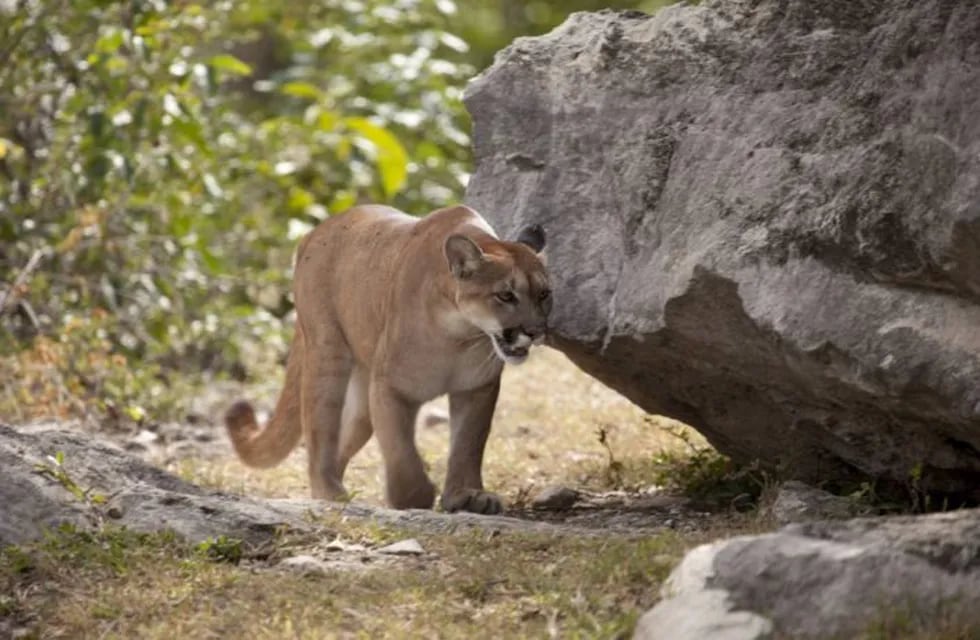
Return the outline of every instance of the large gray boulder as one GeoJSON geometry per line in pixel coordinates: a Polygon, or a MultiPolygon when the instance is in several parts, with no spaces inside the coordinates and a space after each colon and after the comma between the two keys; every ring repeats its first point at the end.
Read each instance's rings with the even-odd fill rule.
{"type": "Polygon", "coordinates": [[[777,533],[738,537],[693,549],[672,573],[663,590],[664,599],[641,619],[634,634],[635,640],[759,640],[773,638],[927,637],[920,633],[932,632],[929,637],[976,637],[980,630],[980,610],[976,607],[980,586],[980,511],[972,510],[912,518],[867,519],[790,526],[777,533]]]}
{"type": "Polygon", "coordinates": [[[970,0],[708,0],[697,6],[675,6],[650,17],[636,12],[575,14],[549,35],[515,41],[467,90],[465,102],[473,117],[476,166],[466,197],[506,236],[530,222],[542,223],[549,235],[548,256],[555,283],[554,343],[587,371],[650,411],[681,419],[699,429],[718,449],[740,460],[760,459],[805,482],[881,477],[880,484],[976,495],[980,482],[980,93],[980,5],[970,0]]]}

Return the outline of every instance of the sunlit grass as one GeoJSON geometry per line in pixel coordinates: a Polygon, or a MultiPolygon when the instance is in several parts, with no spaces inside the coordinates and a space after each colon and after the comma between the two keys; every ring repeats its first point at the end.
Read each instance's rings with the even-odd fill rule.
{"type": "MultiPolygon", "coordinates": [[[[525,365],[506,368],[496,414],[484,461],[484,477],[487,488],[498,492],[511,500],[552,484],[572,485],[582,489],[645,488],[655,480],[651,462],[659,452],[686,453],[687,445],[674,435],[680,429],[698,442],[702,438],[682,424],[662,417],[651,417],[627,400],[579,370],[559,352],[549,349],[538,349],[525,365]],[[606,445],[600,443],[599,430],[606,433],[606,445]],[[609,474],[610,463],[616,463],[617,473],[609,474]]],[[[269,470],[250,470],[235,459],[228,446],[226,456],[215,459],[183,459],[171,462],[169,468],[191,481],[224,490],[271,497],[302,497],[308,493],[304,451],[301,446],[279,466],[269,470]]],[[[383,502],[383,477],[380,452],[373,439],[351,463],[345,484],[357,498],[379,504],[383,502]]],[[[418,426],[417,441],[434,481],[441,483],[445,475],[449,425],[442,424],[431,427],[418,426]]],[[[263,386],[264,397],[253,398],[259,406],[272,407],[275,401],[273,385],[263,386]]],[[[432,403],[445,411],[445,398],[432,403]]]]}
{"type": "MultiPolygon", "coordinates": [[[[429,555],[406,560],[380,570],[365,569],[313,575],[276,570],[263,563],[242,565],[218,561],[167,534],[141,535],[109,529],[98,536],[65,532],[37,545],[5,551],[0,557],[0,589],[4,616],[38,638],[185,638],[224,637],[272,638],[395,637],[614,637],[628,635],[638,615],[655,602],[658,586],[686,548],[683,540],[671,533],[639,539],[558,537],[509,532],[489,536],[485,530],[443,536],[413,532],[429,555]]],[[[368,546],[375,544],[376,534],[349,527],[343,534],[368,546]]],[[[406,533],[388,530],[385,537],[404,537],[406,533]]]]}

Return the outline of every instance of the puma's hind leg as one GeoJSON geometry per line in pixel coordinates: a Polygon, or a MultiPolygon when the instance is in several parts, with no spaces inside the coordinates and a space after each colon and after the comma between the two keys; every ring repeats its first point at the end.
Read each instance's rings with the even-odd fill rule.
{"type": "Polygon", "coordinates": [[[369,373],[364,367],[355,365],[351,373],[347,387],[342,417],[342,422],[340,438],[339,470],[342,477],[350,461],[370,439],[373,432],[369,409],[369,373]]]}
{"type": "Polygon", "coordinates": [[[301,416],[308,457],[308,470],[312,496],[319,499],[342,500],[347,497],[343,486],[339,450],[343,404],[352,367],[352,357],[348,346],[337,329],[320,325],[316,327],[316,335],[311,335],[308,328],[304,327],[306,349],[304,355],[301,388],[301,416]]]}

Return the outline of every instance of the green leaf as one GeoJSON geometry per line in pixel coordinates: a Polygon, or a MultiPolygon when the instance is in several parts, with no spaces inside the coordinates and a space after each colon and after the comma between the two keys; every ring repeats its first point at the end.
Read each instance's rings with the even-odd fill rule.
{"type": "Polygon", "coordinates": [[[322,111],[317,117],[317,126],[324,131],[333,131],[336,127],[339,121],[339,117],[335,112],[329,111],[322,111]]]}
{"type": "Polygon", "coordinates": [[[192,219],[190,215],[178,213],[172,217],[169,227],[170,232],[173,237],[180,239],[189,234],[192,228],[192,219]]]}
{"type": "Polygon", "coordinates": [[[94,48],[98,53],[112,53],[118,50],[124,42],[124,35],[122,29],[113,29],[96,41],[94,48]]]}
{"type": "Polygon", "coordinates": [[[376,151],[375,161],[381,177],[382,186],[386,196],[390,198],[400,190],[406,181],[408,164],[409,160],[406,151],[395,135],[388,130],[371,122],[365,118],[357,117],[348,117],[344,121],[348,128],[354,131],[373,145],[376,151]]]}
{"type": "Polygon", "coordinates": [[[223,273],[225,271],[223,261],[204,244],[204,242],[199,242],[197,247],[200,258],[205,267],[213,274],[223,273]]]}
{"type": "Polygon", "coordinates": [[[251,66],[232,55],[228,54],[221,54],[209,58],[209,64],[214,68],[233,75],[247,76],[252,74],[252,70],[251,66]]]}
{"type": "Polygon", "coordinates": [[[336,193],[329,205],[329,209],[331,213],[340,213],[353,206],[356,202],[356,196],[353,192],[341,190],[336,193]]]}
{"type": "Polygon", "coordinates": [[[289,191],[287,206],[292,210],[301,212],[315,203],[315,198],[310,192],[300,187],[292,187],[289,191]]]}
{"type": "Polygon", "coordinates": [[[172,129],[177,132],[179,136],[191,144],[200,151],[206,155],[210,156],[211,152],[209,148],[209,143],[199,122],[193,121],[188,118],[175,120],[171,124],[172,129]]]}
{"type": "Polygon", "coordinates": [[[295,81],[283,84],[279,90],[282,94],[300,98],[316,100],[320,99],[323,95],[319,88],[308,82],[295,81]]]}

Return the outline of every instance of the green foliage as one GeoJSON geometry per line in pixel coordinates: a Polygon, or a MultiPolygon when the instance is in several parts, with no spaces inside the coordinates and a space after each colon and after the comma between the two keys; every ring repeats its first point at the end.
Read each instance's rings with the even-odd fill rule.
{"type": "Polygon", "coordinates": [[[106,497],[102,494],[93,492],[91,488],[83,489],[71,476],[65,468],[65,460],[63,451],[57,451],[54,456],[48,456],[48,462],[35,465],[35,471],[40,474],[48,476],[57,481],[78,500],[94,506],[106,503],[106,497]]]}
{"type": "Polygon", "coordinates": [[[200,556],[213,561],[226,562],[233,564],[238,564],[243,556],[242,541],[222,535],[215,538],[209,538],[195,546],[195,552],[200,556]]]}
{"type": "Polygon", "coordinates": [[[468,3],[453,25],[458,25],[456,32],[472,47],[471,61],[479,70],[491,65],[495,53],[507,45],[516,37],[541,34],[551,30],[562,22],[570,13],[582,11],[599,11],[605,9],[636,10],[652,13],[668,5],[675,4],[678,0],[488,0],[468,3]]]}
{"type": "Polygon", "coordinates": [[[464,83],[513,37],[549,30],[570,12],[608,7],[656,9],[667,0],[457,3],[453,0],[373,0],[164,2],[160,0],[22,0],[0,3],[0,418],[89,414],[141,421],[145,415],[176,408],[173,380],[208,371],[243,377],[259,357],[276,358],[284,349],[282,320],[290,312],[289,274],[295,241],[322,218],[362,201],[387,202],[418,215],[461,198],[470,163],[468,122],[460,100],[464,83]]]}
{"type": "Polygon", "coordinates": [[[27,573],[32,569],[33,563],[29,554],[19,547],[14,545],[11,545],[4,548],[0,553],[0,564],[11,573],[16,574],[27,573]]]}
{"type": "MultiPolygon", "coordinates": [[[[80,342],[104,364],[119,354],[125,359],[118,369],[147,368],[151,378],[169,370],[242,372],[243,343],[282,347],[280,319],[290,310],[288,276],[295,240],[316,222],[359,201],[387,202],[419,214],[460,197],[469,155],[460,87],[473,70],[460,59],[467,45],[444,30],[453,2],[428,0],[273,3],[258,1],[212,3],[82,0],[73,3],[25,2],[0,7],[0,218],[0,350],[19,350],[45,337],[49,352],[70,341],[80,342]]],[[[64,376],[58,395],[111,400],[123,411],[159,402],[160,384],[126,375],[115,381],[75,364],[74,354],[58,353],[55,369],[64,376]]],[[[26,378],[24,363],[7,362],[9,378],[26,378]]]]}
{"type": "Polygon", "coordinates": [[[133,551],[144,548],[152,548],[164,555],[182,557],[190,554],[187,546],[171,531],[152,533],[139,533],[120,527],[103,527],[95,531],[80,529],[69,523],[64,523],[45,533],[43,539],[21,546],[9,546],[0,550],[0,584],[17,580],[20,576],[34,572],[49,573],[79,567],[97,567],[104,570],[108,575],[122,576],[128,573],[133,566],[130,562],[133,551]]]}
{"type": "Polygon", "coordinates": [[[755,465],[739,465],[710,446],[695,443],[687,430],[670,431],[670,433],[686,444],[688,450],[682,453],[664,452],[656,455],[653,461],[655,484],[678,491],[694,499],[722,506],[729,506],[741,510],[754,505],[769,482],[769,476],[755,465]]]}

